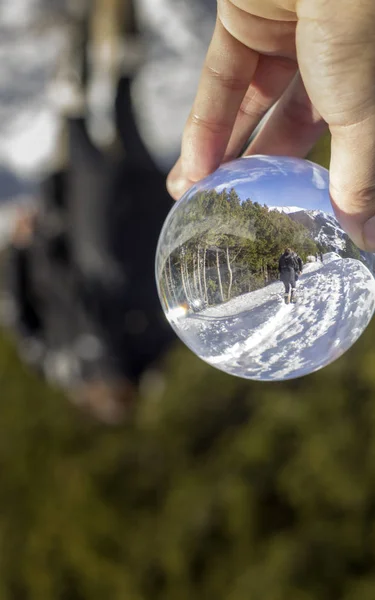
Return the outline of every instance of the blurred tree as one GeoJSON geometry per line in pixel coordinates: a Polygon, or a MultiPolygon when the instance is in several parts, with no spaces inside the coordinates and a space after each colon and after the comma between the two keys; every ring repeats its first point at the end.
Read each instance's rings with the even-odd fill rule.
{"type": "Polygon", "coordinates": [[[373,600],[375,580],[375,323],[343,358],[321,371],[303,379],[275,384],[248,382],[216,371],[178,345],[164,358],[165,386],[159,397],[153,386],[141,385],[138,414],[133,424],[111,429],[96,424],[77,413],[60,394],[50,389],[20,363],[9,339],[0,338],[0,378],[1,400],[0,439],[0,600],[187,600],[195,599],[256,600],[373,600]]]}
{"type": "Polygon", "coordinates": [[[149,391],[142,399],[135,424],[110,430],[79,417],[59,395],[46,387],[20,365],[8,341],[2,338],[0,351],[2,402],[0,453],[2,479],[0,491],[0,548],[1,598],[60,599],[143,598],[251,598],[371,598],[371,586],[375,574],[374,513],[375,402],[373,324],[355,347],[336,363],[310,377],[281,384],[251,383],[219,373],[194,357],[187,349],[178,347],[166,358],[165,369],[168,374],[164,393],[157,402],[149,391]]]}
{"type": "Polygon", "coordinates": [[[343,252],[343,257],[346,258],[353,258],[358,260],[362,260],[360,252],[358,248],[352,241],[348,236],[345,241],[345,246],[343,252]]]}

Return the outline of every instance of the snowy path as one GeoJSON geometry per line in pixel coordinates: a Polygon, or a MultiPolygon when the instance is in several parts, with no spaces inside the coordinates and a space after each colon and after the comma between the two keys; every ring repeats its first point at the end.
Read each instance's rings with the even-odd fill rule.
{"type": "Polygon", "coordinates": [[[0,58],[2,67],[0,73],[0,163],[22,177],[34,177],[50,165],[50,160],[54,158],[61,123],[57,110],[48,94],[60,58],[64,53],[68,43],[68,31],[63,18],[65,0],[0,0],[0,58]]]}
{"type": "Polygon", "coordinates": [[[375,309],[375,280],[363,264],[353,259],[341,259],[336,255],[331,255],[326,262],[307,265],[299,283],[297,304],[286,305],[283,300],[283,286],[279,281],[259,290],[246,294],[221,305],[207,309],[199,314],[190,315],[178,323],[178,330],[185,342],[207,362],[233,374],[249,378],[275,380],[300,376],[323,367],[346,351],[359,337],[369,322],[375,309]]]}

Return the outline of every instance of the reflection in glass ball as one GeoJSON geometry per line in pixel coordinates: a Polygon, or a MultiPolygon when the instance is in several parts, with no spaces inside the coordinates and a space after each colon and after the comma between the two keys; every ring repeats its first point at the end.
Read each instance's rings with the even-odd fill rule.
{"type": "Polygon", "coordinates": [[[160,236],[156,259],[156,272],[158,291],[167,318],[178,335],[192,351],[208,363],[228,373],[250,379],[275,381],[302,376],[322,368],[343,354],[359,338],[371,319],[375,309],[375,255],[359,251],[335,219],[329,198],[327,170],[306,160],[280,157],[255,156],[235,160],[226,164],[190,189],[175,205],[167,218],[160,236]]]}

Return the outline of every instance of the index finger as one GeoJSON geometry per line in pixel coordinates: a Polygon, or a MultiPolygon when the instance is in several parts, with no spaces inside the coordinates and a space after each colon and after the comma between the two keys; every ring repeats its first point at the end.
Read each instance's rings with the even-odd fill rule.
{"type": "Polygon", "coordinates": [[[247,47],[232,36],[224,27],[218,18],[215,29],[203,68],[196,97],[183,134],[180,167],[182,176],[191,181],[198,181],[216,169],[220,164],[223,157],[242,101],[252,79],[257,66],[259,56],[257,52],[247,47]]]}

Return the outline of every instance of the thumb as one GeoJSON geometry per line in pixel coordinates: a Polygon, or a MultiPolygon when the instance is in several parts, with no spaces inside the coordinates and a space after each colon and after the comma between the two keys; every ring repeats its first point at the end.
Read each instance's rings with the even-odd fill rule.
{"type": "Polygon", "coordinates": [[[375,107],[372,115],[361,122],[345,126],[331,127],[332,138],[331,147],[330,182],[330,190],[333,207],[339,221],[357,246],[366,251],[375,252],[375,107]]]}
{"type": "Polygon", "coordinates": [[[296,38],[298,59],[302,77],[310,100],[329,127],[332,135],[331,149],[330,186],[332,201],[338,220],[356,244],[367,251],[375,251],[375,91],[374,84],[375,62],[375,38],[373,34],[375,23],[374,0],[366,0],[356,3],[351,0],[299,0],[298,5],[299,19],[296,38]]]}

